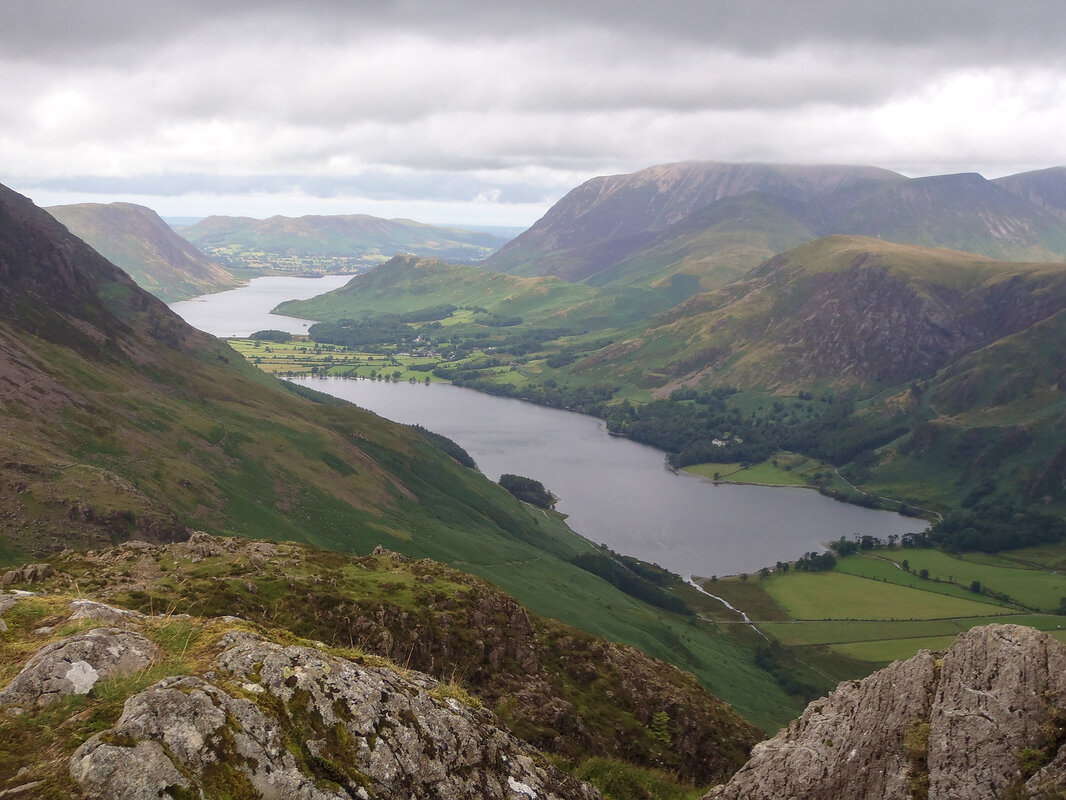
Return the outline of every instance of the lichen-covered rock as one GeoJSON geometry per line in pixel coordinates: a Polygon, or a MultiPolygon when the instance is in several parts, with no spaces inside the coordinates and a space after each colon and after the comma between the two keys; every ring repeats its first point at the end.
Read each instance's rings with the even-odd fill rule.
{"type": "Polygon", "coordinates": [[[802,716],[774,738],[755,747],[748,763],[725,785],[712,790],[706,797],[736,800],[843,797],[853,800],[927,797],[931,800],[994,800],[1013,790],[1027,792],[1018,796],[1051,798],[1066,788],[1066,720],[1066,646],[1033,628],[1011,625],[989,625],[964,633],[941,659],[925,650],[909,660],[895,663],[860,682],[843,683],[827,698],[811,703],[802,716]]]}
{"type": "Polygon", "coordinates": [[[138,619],[143,619],[143,615],[139,612],[123,609],[88,599],[80,599],[72,601],[71,606],[73,610],[69,620],[90,619],[113,626],[123,625],[138,619]]]}
{"type": "Polygon", "coordinates": [[[100,599],[139,596],[141,612],[151,612],[153,605],[194,606],[214,615],[272,625],[281,619],[291,632],[307,639],[356,644],[363,650],[440,678],[460,674],[466,687],[488,707],[499,710],[500,723],[537,748],[574,762],[598,755],[667,771],[685,782],[703,786],[727,779],[743,764],[760,733],[725,704],[709,695],[693,676],[624,645],[599,641],[587,634],[532,615],[516,601],[489,584],[426,559],[414,560],[380,548],[371,556],[339,556],[288,543],[260,542],[195,533],[185,542],[162,546],[136,543],[90,553],[70,552],[53,563],[58,575],[41,589],[90,588],[100,599]],[[348,568],[383,577],[360,589],[362,575],[351,581],[344,576],[348,568]],[[662,726],[664,713],[668,741],[652,734],[652,722],[662,726]]]}
{"type": "Polygon", "coordinates": [[[115,800],[173,796],[170,786],[192,787],[205,793],[317,800],[340,798],[519,798],[595,800],[597,791],[557,771],[527,746],[493,724],[490,714],[444,695],[435,680],[413,672],[403,677],[389,668],[363,666],[310,647],[282,646],[244,632],[226,634],[213,670],[205,675],[168,678],[129,699],[115,727],[90,739],[71,757],[71,773],[88,797],[115,800]]]}
{"type": "Polygon", "coordinates": [[[73,694],[88,694],[100,679],[130,674],[149,666],[160,654],[156,645],[139,633],[113,628],[101,628],[88,631],[48,645],[41,649],[0,693],[0,706],[13,706],[29,709],[45,707],[62,697],[73,694]]]}

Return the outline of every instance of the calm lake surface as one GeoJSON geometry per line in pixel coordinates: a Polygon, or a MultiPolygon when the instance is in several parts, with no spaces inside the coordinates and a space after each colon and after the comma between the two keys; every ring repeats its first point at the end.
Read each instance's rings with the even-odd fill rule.
{"type": "Polygon", "coordinates": [[[608,436],[604,423],[595,418],[443,384],[390,383],[356,379],[308,377],[294,381],[345,399],[395,421],[420,425],[450,437],[468,451],[483,472],[494,480],[508,472],[535,478],[561,498],[556,509],[568,515],[569,526],[587,538],[683,574],[707,576],[752,572],[781,560],[792,560],[810,550],[819,550],[823,542],[856,532],[884,537],[925,528],[922,521],[836,502],[809,489],[722,485],[667,469],[662,451],[623,438],[608,436]]]}
{"type": "Polygon", "coordinates": [[[270,310],[283,301],[294,299],[307,299],[340,287],[351,279],[353,275],[331,275],[315,278],[283,277],[262,277],[252,279],[248,285],[232,290],[203,296],[170,304],[170,308],[194,327],[220,337],[244,337],[260,330],[274,329],[292,333],[305,333],[313,322],[293,317],[270,314],[270,310]]]}
{"type": "MultiPolygon", "coordinates": [[[[923,529],[924,521],[839,503],[808,489],[721,485],[668,470],[661,451],[623,438],[609,436],[602,421],[587,416],[479,393],[445,384],[390,383],[340,378],[304,378],[294,381],[343,398],[395,421],[420,425],[450,437],[466,449],[492,480],[507,472],[535,478],[561,498],[556,509],[566,514],[571,528],[595,542],[606,544],[616,551],[659,564],[683,575],[722,575],[756,571],[779,560],[792,560],[832,539],[859,533],[882,537],[923,529]]],[[[239,289],[171,305],[192,325],[217,336],[244,336],[266,327],[304,333],[309,322],[267,313],[282,300],[309,297],[344,284],[349,276],[331,276],[317,279],[260,278],[239,289]]]]}

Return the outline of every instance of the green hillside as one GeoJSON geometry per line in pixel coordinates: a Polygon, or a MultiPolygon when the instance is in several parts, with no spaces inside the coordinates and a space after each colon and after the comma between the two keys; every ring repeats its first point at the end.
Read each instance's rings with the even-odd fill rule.
{"type": "Polygon", "coordinates": [[[1022,264],[995,261],[961,252],[892,244],[873,239],[836,236],[818,240],[778,255],[730,286],[697,296],[656,318],[588,364],[574,368],[665,389],[701,382],[790,393],[815,387],[856,388],[862,393],[928,376],[957,357],[1044,319],[1066,305],[1066,269],[1060,264],[1022,264]]]}
{"type": "Polygon", "coordinates": [[[311,319],[332,321],[374,313],[400,314],[428,307],[447,304],[469,308],[480,307],[502,316],[520,316],[531,321],[540,320],[557,312],[589,301],[596,295],[595,291],[554,278],[521,279],[498,273],[485,272],[479,268],[410,256],[396,256],[385,265],[356,277],[345,286],[309,300],[285,302],[278,307],[277,312],[311,319]]]}
{"type": "Polygon", "coordinates": [[[194,246],[178,235],[151,209],[128,203],[78,204],[51,207],[47,210],[73,233],[130,275],[139,286],[167,303],[237,287],[240,282],[227,270],[207,257],[194,246]]]}
{"type": "Polygon", "coordinates": [[[524,278],[487,271],[471,266],[452,264],[409,256],[398,256],[373,270],[357,276],[345,286],[309,300],[284,302],[277,307],[278,312],[302,318],[334,322],[374,314],[408,314],[442,306],[452,306],[475,314],[457,314],[446,323],[467,330],[493,328],[498,332],[528,331],[531,327],[550,328],[557,332],[586,333],[628,326],[672,306],[674,302],[670,289],[654,290],[609,287],[596,289],[550,277],[524,278]]]}

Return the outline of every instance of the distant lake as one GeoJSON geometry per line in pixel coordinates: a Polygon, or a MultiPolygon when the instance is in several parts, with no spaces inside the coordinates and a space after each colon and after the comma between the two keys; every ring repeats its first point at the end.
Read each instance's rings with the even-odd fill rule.
{"type": "MultiPolygon", "coordinates": [[[[444,384],[391,383],[340,378],[301,378],[293,381],[338,396],[395,421],[420,425],[452,438],[471,454],[483,472],[494,480],[506,471],[535,478],[561,498],[556,509],[568,515],[569,526],[586,538],[683,574],[707,576],[752,572],[781,560],[791,560],[831,540],[856,533],[882,537],[924,529],[924,521],[837,502],[808,489],[721,485],[667,469],[662,452],[633,441],[608,435],[602,420],[444,384]]],[[[329,276],[321,278],[256,278],[247,286],[170,305],[192,325],[217,336],[245,336],[257,330],[270,328],[303,333],[311,322],[268,313],[282,300],[308,298],[343,285],[351,276],[329,276]]]]}
{"type": "Polygon", "coordinates": [[[838,502],[809,489],[719,484],[668,469],[661,450],[607,434],[604,422],[595,418],[444,384],[395,383],[353,379],[307,377],[293,381],[350,401],[395,421],[422,426],[448,436],[468,451],[486,475],[495,481],[502,473],[515,473],[539,480],[560,498],[556,509],[568,515],[568,524],[586,538],[682,574],[707,576],[753,572],[782,560],[791,560],[833,539],[858,533],[879,537],[923,530],[925,521],[838,502]]]}
{"type": "Polygon", "coordinates": [[[313,322],[293,317],[270,314],[270,310],[282,302],[293,299],[307,299],[343,286],[353,275],[330,275],[316,278],[284,277],[256,277],[243,287],[170,304],[170,308],[194,327],[220,337],[245,337],[259,330],[274,329],[294,333],[305,333],[313,322]]]}

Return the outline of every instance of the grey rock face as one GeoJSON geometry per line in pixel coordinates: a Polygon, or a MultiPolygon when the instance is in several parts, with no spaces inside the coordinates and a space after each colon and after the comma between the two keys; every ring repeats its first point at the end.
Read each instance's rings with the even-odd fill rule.
{"type": "Polygon", "coordinates": [[[84,619],[92,619],[110,625],[118,626],[143,618],[143,614],[138,612],[119,608],[95,601],[84,599],[72,601],[71,606],[73,612],[69,619],[73,620],[84,619]]]}
{"type": "Polygon", "coordinates": [[[31,583],[48,578],[53,574],[53,569],[50,564],[43,563],[41,564],[29,564],[17,569],[5,572],[0,579],[0,587],[6,588],[16,583],[31,583]]]}
{"type": "Polygon", "coordinates": [[[75,694],[88,694],[99,679],[130,674],[148,666],[160,655],[157,646],[139,633],[125,630],[100,628],[73,636],[42,648],[0,693],[0,706],[17,706],[28,710],[47,706],[64,696],[75,694]]]}
{"type": "Polygon", "coordinates": [[[941,659],[925,650],[910,660],[895,663],[860,682],[843,683],[827,698],[811,703],[801,717],[772,739],[756,746],[748,763],[727,784],[712,790],[706,797],[744,800],[799,798],[846,797],[854,800],[923,797],[937,800],[994,800],[1009,791],[1026,791],[1029,797],[1055,797],[1066,785],[1066,726],[1066,646],[1034,629],[1011,625],[990,625],[964,633],[941,659]]]}
{"type": "Polygon", "coordinates": [[[203,791],[240,790],[251,796],[329,800],[336,798],[503,798],[595,800],[599,793],[553,769],[528,747],[493,725],[489,714],[436,692],[437,682],[414,672],[402,677],[391,669],[367,667],[306,647],[284,647],[242,632],[225,636],[213,671],[205,675],[168,678],[129,699],[115,727],[90,739],[71,757],[71,773],[89,797],[123,798],[172,797],[169,786],[193,786],[203,791]]]}

